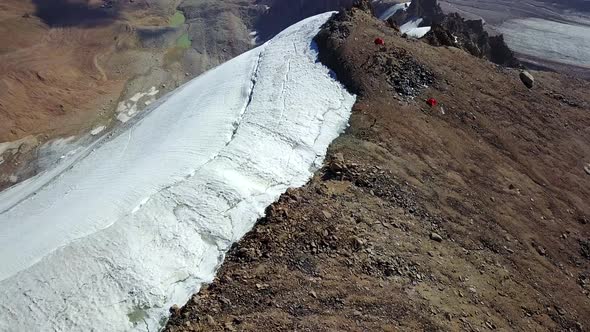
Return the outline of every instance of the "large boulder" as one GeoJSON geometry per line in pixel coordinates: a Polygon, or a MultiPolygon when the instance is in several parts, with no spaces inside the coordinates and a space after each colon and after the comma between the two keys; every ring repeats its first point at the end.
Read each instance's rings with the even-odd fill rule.
{"type": "Polygon", "coordinates": [[[521,80],[527,88],[531,89],[534,85],[534,77],[527,71],[522,71],[519,76],[521,80]]]}

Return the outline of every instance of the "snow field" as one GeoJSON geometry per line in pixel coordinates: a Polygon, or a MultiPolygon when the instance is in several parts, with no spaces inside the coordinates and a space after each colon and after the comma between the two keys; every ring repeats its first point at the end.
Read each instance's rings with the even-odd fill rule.
{"type": "Polygon", "coordinates": [[[312,39],[332,12],[307,19],[289,28],[269,42],[222,65],[189,82],[160,102],[155,109],[111,139],[103,142],[68,167],[47,173],[0,194],[0,262],[0,331],[90,331],[156,330],[166,321],[171,304],[182,304],[206,282],[211,281],[228,248],[248,231],[268,206],[287,189],[305,184],[324,159],[328,145],[345,129],[355,98],[330,76],[329,70],[318,62],[312,39]]]}

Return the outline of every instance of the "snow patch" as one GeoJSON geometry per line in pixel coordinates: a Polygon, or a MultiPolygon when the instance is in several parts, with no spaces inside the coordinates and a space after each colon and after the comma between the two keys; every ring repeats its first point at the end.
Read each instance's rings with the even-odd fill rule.
{"type": "MultiPolygon", "coordinates": [[[[408,21],[400,26],[400,32],[414,38],[421,38],[430,31],[431,27],[418,27],[423,22],[423,18],[415,18],[408,21]]],[[[379,17],[380,20],[387,20],[398,12],[407,10],[411,3],[412,2],[402,2],[404,3],[399,3],[392,6],[384,12],[379,17]]]]}
{"type": "MultiPolygon", "coordinates": [[[[167,316],[170,305],[184,303],[203,283],[210,282],[232,243],[240,239],[263,214],[266,207],[288,188],[304,185],[323,161],[328,146],[346,127],[355,98],[330,76],[330,71],[318,61],[313,38],[332,13],[326,13],[303,21],[284,31],[269,42],[230,61],[189,82],[169,95],[152,110],[117,135],[78,152],[71,163],[61,162],[57,167],[0,194],[0,314],[0,331],[43,331],[48,330],[91,331],[157,330],[167,316]]],[[[123,113],[130,118],[130,107],[126,102],[123,113]]],[[[141,102],[135,95],[128,103],[141,102]]]]}
{"type": "Polygon", "coordinates": [[[90,134],[93,136],[95,136],[99,134],[107,128],[104,126],[99,126],[91,130],[90,134]]]}
{"type": "Polygon", "coordinates": [[[123,101],[118,104],[116,111],[117,115],[116,117],[120,122],[125,123],[127,122],[138,113],[139,109],[138,107],[140,100],[144,100],[143,105],[147,106],[155,101],[155,97],[159,92],[154,85],[146,92],[139,92],[134,95],[126,101],[123,101]]]}
{"type": "Polygon", "coordinates": [[[409,6],[411,2],[405,2],[403,3],[399,3],[394,5],[389,8],[379,16],[380,21],[381,20],[387,20],[401,10],[406,11],[409,6]]]}
{"type": "Polygon", "coordinates": [[[431,27],[419,27],[423,20],[422,18],[418,18],[407,22],[400,27],[400,32],[414,38],[421,38],[427,33],[430,31],[431,27]]]}
{"type": "Polygon", "coordinates": [[[251,38],[251,45],[257,45],[258,43],[258,39],[259,39],[257,31],[251,31],[249,34],[249,35],[251,38]]]}

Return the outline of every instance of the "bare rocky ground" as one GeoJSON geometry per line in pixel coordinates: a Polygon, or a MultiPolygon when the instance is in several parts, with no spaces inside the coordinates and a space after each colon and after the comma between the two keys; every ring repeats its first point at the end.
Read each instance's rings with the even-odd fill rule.
{"type": "Polygon", "coordinates": [[[330,159],[306,186],[286,193],[268,209],[266,217],[229,252],[216,280],[195,295],[184,308],[173,307],[166,331],[269,331],[288,330],[311,331],[421,330],[470,331],[587,331],[590,327],[590,169],[590,118],[589,82],[548,72],[533,72],[537,83],[531,91],[520,82],[517,71],[503,68],[454,48],[430,46],[420,41],[407,40],[366,13],[356,9],[330,23],[318,38],[322,61],[334,69],[340,80],[359,96],[347,132],[331,144],[330,159]],[[430,108],[424,101],[436,97],[438,105],[430,108]],[[375,37],[384,38],[385,46],[373,45],[375,37]],[[415,98],[402,87],[417,87],[415,98]],[[431,81],[425,89],[413,83],[431,81]]]}

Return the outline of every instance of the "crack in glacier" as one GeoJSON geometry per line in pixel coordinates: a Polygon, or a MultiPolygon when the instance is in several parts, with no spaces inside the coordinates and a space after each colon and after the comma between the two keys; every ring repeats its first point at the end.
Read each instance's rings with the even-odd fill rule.
{"type": "Polygon", "coordinates": [[[321,21],[315,21],[301,24],[279,38],[263,47],[231,62],[226,68],[205,76],[165,104],[164,110],[141,127],[131,129],[99,153],[76,174],[54,191],[71,192],[65,199],[81,203],[64,228],[73,224],[79,228],[77,221],[95,211],[88,219],[87,226],[66,239],[63,246],[53,250],[20,275],[4,281],[7,301],[2,303],[0,317],[8,318],[18,312],[41,319],[26,324],[49,329],[67,326],[80,328],[99,324],[109,330],[120,330],[131,322],[134,330],[156,330],[166,316],[170,305],[184,301],[204,283],[210,282],[232,243],[245,234],[263,213],[265,208],[289,187],[299,186],[307,182],[323,158],[327,146],[345,127],[345,116],[353,101],[317,61],[317,52],[308,46],[321,21]],[[105,216],[100,214],[100,204],[90,205],[96,209],[85,208],[84,199],[73,197],[92,192],[98,188],[97,202],[117,210],[105,216]],[[156,152],[167,151],[172,158],[163,159],[145,153],[154,151],[153,142],[160,142],[160,129],[165,132],[169,124],[179,135],[169,135],[156,152]],[[107,177],[118,168],[125,167],[116,183],[124,188],[119,196],[109,197],[107,177]],[[86,179],[86,170],[104,166],[93,181],[86,181],[78,188],[73,180],[86,179]],[[113,313],[115,320],[100,320],[96,307],[103,313],[113,313]],[[61,275],[64,264],[77,271],[76,275],[61,275]],[[102,164],[98,160],[108,160],[110,152],[122,161],[102,164]],[[47,286],[31,283],[37,278],[52,280],[47,286]],[[178,110],[179,121],[167,116],[178,110]],[[201,122],[209,130],[199,133],[201,122]],[[141,162],[144,167],[132,168],[141,162]],[[14,304],[13,297],[22,299],[14,304]],[[135,314],[136,306],[142,312],[135,314]],[[160,159],[164,165],[156,165],[160,159]]]}

